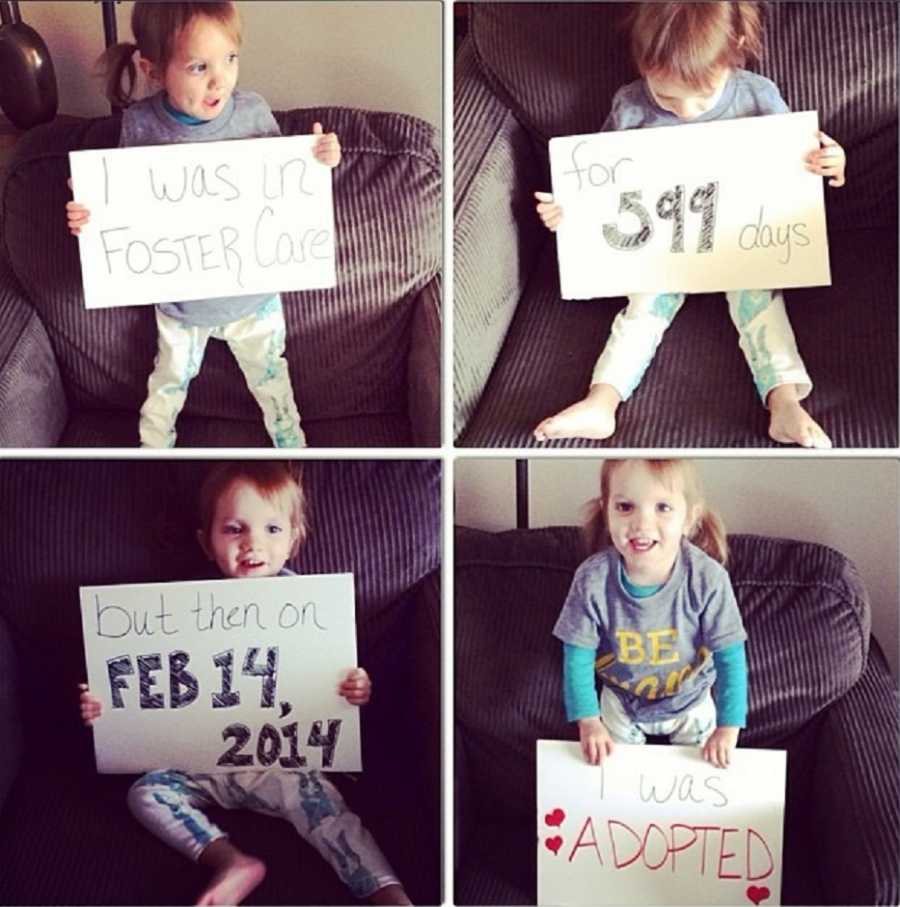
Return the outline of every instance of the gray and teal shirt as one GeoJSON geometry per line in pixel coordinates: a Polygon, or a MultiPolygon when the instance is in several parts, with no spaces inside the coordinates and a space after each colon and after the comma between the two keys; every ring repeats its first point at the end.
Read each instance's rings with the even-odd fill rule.
{"type": "MultiPolygon", "coordinates": [[[[170,109],[163,90],[130,106],[123,113],[119,146],[124,147],[216,141],[273,136],[280,136],[280,130],[266,101],[254,92],[235,90],[220,114],[212,120],[193,124],[170,109]]],[[[245,317],[273,298],[273,293],[267,293],[160,304],[159,308],[163,313],[188,325],[201,326],[214,326],[227,324],[245,317]]]]}
{"type": "Polygon", "coordinates": [[[683,540],[670,577],[654,594],[638,598],[623,586],[619,554],[612,546],[590,557],[579,566],[554,629],[554,635],[568,645],[594,650],[597,674],[606,686],[619,697],[628,715],[635,721],[655,721],[677,716],[697,703],[717,679],[712,654],[747,639],[727,572],[721,565],[687,540],[683,540]]]}
{"type": "Polygon", "coordinates": [[[713,108],[693,119],[683,119],[659,106],[653,97],[643,78],[619,88],[613,99],[611,109],[600,131],[614,131],[707,122],[757,116],[787,113],[791,111],[782,97],[778,88],[771,80],[743,69],[735,69],[731,73],[718,101],[713,108]]]}

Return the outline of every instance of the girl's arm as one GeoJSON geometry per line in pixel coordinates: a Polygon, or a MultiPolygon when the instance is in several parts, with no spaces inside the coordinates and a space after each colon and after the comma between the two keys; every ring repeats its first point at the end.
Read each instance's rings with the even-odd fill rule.
{"type": "Polygon", "coordinates": [[[712,653],[717,675],[716,684],[716,702],[717,728],[703,747],[703,758],[720,768],[727,768],[732,751],[736,747],[740,729],[746,726],[748,689],[747,682],[748,675],[745,642],[739,642],[712,653]]]}
{"type": "Polygon", "coordinates": [[[585,759],[589,764],[600,765],[612,752],[615,745],[600,716],[600,707],[596,689],[594,669],[595,650],[564,643],[563,671],[564,700],[568,721],[578,721],[580,745],[585,759]]]}

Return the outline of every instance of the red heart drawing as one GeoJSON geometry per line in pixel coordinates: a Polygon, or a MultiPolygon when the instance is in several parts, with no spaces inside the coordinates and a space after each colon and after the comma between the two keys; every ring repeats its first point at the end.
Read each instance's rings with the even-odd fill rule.
{"type": "Polygon", "coordinates": [[[560,826],[564,820],[566,816],[565,812],[561,808],[556,808],[550,813],[545,815],[545,823],[549,826],[560,826]]]}
{"type": "Polygon", "coordinates": [[[770,896],[770,891],[768,887],[749,886],[746,891],[746,896],[752,901],[754,905],[758,905],[770,896]]]}
{"type": "Polygon", "coordinates": [[[545,846],[555,854],[557,854],[563,844],[563,840],[561,836],[555,836],[551,838],[545,839],[545,846]]]}

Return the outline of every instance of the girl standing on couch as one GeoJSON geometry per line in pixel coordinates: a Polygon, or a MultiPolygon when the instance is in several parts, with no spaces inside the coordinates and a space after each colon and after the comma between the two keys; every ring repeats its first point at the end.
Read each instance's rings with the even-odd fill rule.
{"type": "MultiPolygon", "coordinates": [[[[354,895],[377,904],[410,904],[405,891],[373,838],[330,780],[319,771],[240,771],[224,774],[191,773],[161,768],[141,776],[129,790],[128,805],[137,819],[152,833],[185,856],[210,870],[213,876],[195,903],[199,905],[240,904],[262,880],[267,870],[263,861],[238,849],[206,813],[207,808],[247,809],[288,820],[331,866],[354,895]]],[[[242,464],[221,464],[213,469],[201,486],[199,543],[224,578],[238,578],[294,575],[286,565],[307,536],[306,500],[301,486],[286,464],[272,460],[242,464]]],[[[369,702],[372,684],[364,668],[354,668],[339,686],[338,693],[355,706],[369,702]]],[[[101,718],[101,702],[82,684],[79,704],[83,721],[88,725],[101,718]]]]}
{"type": "Polygon", "coordinates": [[[599,498],[592,501],[586,535],[592,555],[579,566],[553,632],[563,643],[564,698],[568,721],[577,721],[582,752],[589,763],[600,764],[613,752],[615,743],[644,744],[647,734],[668,736],[672,743],[702,747],[703,758],[721,768],[727,767],[747,713],[746,635],[724,564],[728,555],[725,532],[719,517],[705,505],[692,465],[683,460],[605,460],[601,469],[599,498]],[[595,673],[604,681],[598,701],[595,673]]]}
{"type": "MultiPolygon", "coordinates": [[[[241,23],[234,2],[136,2],[131,23],[136,44],[120,43],[106,51],[107,95],[113,103],[127,107],[122,118],[120,147],[215,141],[280,135],[280,130],[266,102],[258,94],[236,90],[241,23]],[[155,94],[131,105],[136,78],[133,56],[137,50],[140,70],[161,89],[155,94]],[[128,73],[128,91],[122,91],[122,78],[128,73]]],[[[141,447],[173,447],[176,439],[175,424],[186,399],[189,384],[199,371],[207,342],[212,337],[228,343],[263,414],[265,426],[276,447],[301,447],[306,445],[284,354],[286,329],[280,295],[271,293],[161,304],[155,307],[159,346],[139,422],[141,447]]],[[[320,136],[312,151],[319,163],[332,168],[340,163],[341,151],[336,134],[323,135],[321,124],[315,123],[312,131],[320,136]]],[[[73,200],[66,205],[69,229],[76,236],[89,221],[89,210],[73,200]]]]}
{"type": "MultiPolygon", "coordinates": [[[[637,4],[630,20],[632,57],[642,78],[618,89],[601,132],[715,121],[790,112],[775,83],[742,68],[748,59],[758,59],[762,51],[762,21],[758,2],[658,2],[637,4]]],[[[777,442],[819,448],[831,448],[831,440],[800,404],[813,387],[798,350],[780,290],[759,289],[726,292],[730,315],[739,335],[739,344],[752,373],[757,392],[770,413],[769,436],[777,442]]],[[[684,302],[685,293],[630,294],[627,306],[614,320],[608,341],[595,365],[586,397],[537,425],[533,435],[540,441],[570,436],[602,440],[614,434],[617,407],[633,393],[651,362],[664,333],[684,302]]],[[[830,178],[830,186],[845,185],[846,154],[839,144],[820,131],[821,148],[807,155],[806,170],[830,178]]],[[[546,227],[555,232],[564,214],[549,193],[537,192],[537,213],[546,227]]]]}

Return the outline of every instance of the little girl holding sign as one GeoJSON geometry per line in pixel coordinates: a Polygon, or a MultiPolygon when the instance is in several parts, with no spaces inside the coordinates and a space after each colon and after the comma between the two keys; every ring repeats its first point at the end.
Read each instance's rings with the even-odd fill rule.
{"type": "MultiPolygon", "coordinates": [[[[642,78],[619,89],[601,132],[712,121],[790,112],[777,87],[770,80],[741,68],[748,58],[759,58],[762,48],[762,23],[758,2],[667,2],[638,4],[630,22],[632,54],[642,78]]],[[[727,292],[729,311],[761,400],[770,412],[769,434],[776,442],[819,448],[831,448],[830,438],[805,410],[800,401],[810,393],[812,384],[796,346],[781,291],[762,289],[727,292]]],[[[614,434],[616,409],[636,389],[665,331],[685,300],[684,293],[630,294],[627,307],[614,319],[609,339],[594,368],[587,397],[544,421],[533,432],[538,441],[571,436],[602,440],[614,434]]],[[[807,156],[807,170],[830,178],[830,186],[843,186],[847,155],[834,140],[819,132],[822,148],[807,156]]],[[[551,232],[557,228],[564,212],[549,193],[537,192],[537,213],[551,232]]]]}
{"type": "MultiPolygon", "coordinates": [[[[131,22],[136,44],[118,44],[107,51],[108,80],[107,93],[113,104],[128,105],[136,82],[133,55],[137,50],[140,69],[161,91],[126,108],[122,118],[120,147],[215,141],[280,135],[280,130],[266,102],[255,93],[236,90],[241,24],[235,4],[230,2],[136,2],[131,22]],[[128,92],[122,92],[122,77],[128,72],[128,92]]],[[[305,443],[284,354],[286,330],[281,300],[275,293],[161,304],[155,307],[159,347],[139,421],[140,442],[143,447],[173,447],[176,439],[175,423],[186,399],[189,384],[199,371],[207,342],[212,337],[228,343],[263,414],[266,428],[276,447],[303,447],[305,443]]],[[[312,129],[319,136],[312,153],[321,164],[333,168],[341,161],[341,149],[335,133],[324,135],[318,122],[312,129]]],[[[75,236],[88,224],[89,210],[73,200],[67,204],[68,226],[75,236]]]]}
{"type": "Polygon", "coordinates": [[[725,769],[747,714],[746,635],[724,563],[728,554],[722,521],[704,504],[692,467],[683,460],[605,460],[601,469],[600,496],[594,501],[586,532],[592,555],[578,567],[553,633],[564,643],[564,696],[568,720],[577,721],[582,751],[587,762],[600,765],[613,751],[615,743],[642,744],[646,734],[668,736],[672,743],[702,747],[705,760],[725,769]],[[597,697],[595,672],[604,681],[601,696],[597,697]],[[710,693],[716,684],[715,702],[710,693]]]}
{"type": "MultiPolygon", "coordinates": [[[[204,812],[213,805],[228,809],[249,809],[288,820],[334,869],[353,894],[377,904],[410,904],[404,889],[377,845],[356,814],[348,809],[338,789],[319,771],[238,771],[225,774],[193,774],[171,770],[152,771],[138,779],[128,793],[128,804],[137,819],[165,843],[212,871],[212,876],[196,904],[236,904],[242,902],[265,876],[265,863],[239,850],[204,812]]],[[[218,465],[207,477],[200,491],[200,545],[224,577],[235,578],[294,575],[285,565],[307,536],[306,501],[300,484],[284,463],[269,461],[251,463],[218,465]]],[[[372,684],[364,668],[355,668],[341,683],[337,692],[355,706],[369,702],[372,684]]],[[[101,718],[101,702],[82,684],[80,699],[81,717],[87,725],[101,718]]]]}

